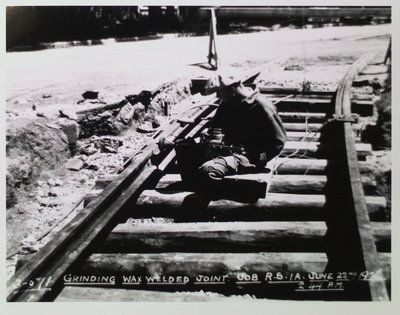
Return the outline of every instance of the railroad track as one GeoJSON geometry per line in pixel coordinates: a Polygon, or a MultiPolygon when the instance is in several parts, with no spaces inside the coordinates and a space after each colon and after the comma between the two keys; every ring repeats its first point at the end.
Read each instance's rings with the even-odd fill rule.
{"type": "Polygon", "coordinates": [[[264,198],[252,198],[251,193],[245,198],[215,198],[184,188],[177,173],[174,149],[157,153],[157,142],[162,136],[171,139],[196,136],[206,127],[216,108],[211,105],[219,101],[213,97],[205,100],[203,106],[196,107],[158,133],[137,154],[126,161],[124,168],[118,172],[98,179],[95,191],[86,198],[85,208],[44,247],[20,267],[8,283],[8,301],[22,301],[127,300],[132,301],[211,300],[228,299],[238,295],[249,294],[257,298],[310,300],[390,300],[390,251],[391,235],[390,224],[385,218],[386,199],[377,195],[371,167],[366,158],[371,152],[371,145],[361,142],[354,123],[358,116],[373,115],[373,103],[368,95],[352,99],[351,88],[356,75],[367,66],[371,56],[365,55],[355,62],[340,83],[336,92],[306,91],[301,93],[291,89],[275,89],[260,87],[262,93],[275,102],[287,132],[288,140],[281,154],[267,164],[266,172],[234,176],[238,182],[247,183],[254,181],[267,182],[268,191],[264,198]],[[199,290],[215,292],[215,295],[197,295],[199,290]]]}

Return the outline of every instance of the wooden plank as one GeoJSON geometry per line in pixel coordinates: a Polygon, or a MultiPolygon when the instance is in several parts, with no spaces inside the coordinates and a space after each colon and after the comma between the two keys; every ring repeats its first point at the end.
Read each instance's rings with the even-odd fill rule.
{"type": "MultiPolygon", "coordinates": [[[[329,155],[329,150],[333,150],[333,147],[328,145],[322,145],[318,142],[306,142],[286,141],[286,142],[282,151],[280,154],[280,158],[283,155],[295,154],[295,158],[303,155],[305,157],[314,157],[323,158],[329,155]]],[[[367,156],[372,155],[372,148],[371,144],[367,143],[356,143],[355,146],[356,151],[359,158],[364,158],[367,156]]]]}
{"type": "Polygon", "coordinates": [[[279,112],[280,117],[284,122],[297,121],[305,122],[306,120],[309,122],[322,122],[326,121],[328,117],[326,113],[314,113],[294,112],[279,112]]]}
{"type": "Polygon", "coordinates": [[[381,267],[383,271],[383,275],[385,279],[390,281],[391,279],[391,263],[392,257],[391,253],[378,253],[378,259],[381,267]]]}
{"type": "MultiPolygon", "coordinates": [[[[212,200],[206,195],[200,193],[188,192],[169,192],[165,194],[161,192],[153,190],[145,190],[138,199],[136,213],[145,217],[157,216],[164,217],[176,217],[186,220],[216,220],[238,220],[242,219],[251,220],[325,220],[324,206],[326,201],[325,195],[280,194],[268,193],[266,198],[258,200],[254,202],[244,202],[224,199],[212,200]]],[[[367,197],[367,204],[371,215],[377,216],[383,213],[386,206],[386,201],[384,197],[367,197]]]]}
{"type": "MultiPolygon", "coordinates": [[[[226,296],[226,288],[222,286],[222,291],[225,295],[211,291],[216,291],[222,285],[215,285],[204,291],[202,284],[192,285],[193,278],[200,275],[207,276],[218,275],[213,280],[222,280],[222,276],[230,271],[231,276],[257,274],[261,276],[270,272],[294,273],[299,272],[309,274],[313,272],[322,273],[326,270],[327,258],[324,253],[284,253],[234,254],[230,253],[224,254],[167,253],[161,254],[93,254],[84,267],[84,272],[104,275],[111,274],[116,276],[116,278],[128,275],[156,275],[158,270],[162,270],[164,275],[189,275],[190,285],[174,286],[174,292],[167,292],[168,288],[156,290],[144,286],[130,285],[120,288],[78,287],[66,286],[57,298],[55,302],[98,301],[128,301],[132,302],[189,301],[244,301],[246,296],[226,296]],[[121,268],[115,268],[116,260],[120,264],[121,268]]],[[[391,275],[390,268],[390,254],[379,254],[385,278],[390,280],[391,275]]],[[[277,284],[262,283],[263,289],[277,284]]],[[[292,294],[287,297],[294,298],[293,291],[289,289],[292,294]]],[[[267,292],[264,297],[268,297],[267,292]]]]}
{"type": "Polygon", "coordinates": [[[301,91],[300,89],[296,88],[286,88],[261,86],[257,86],[261,93],[266,94],[267,97],[269,93],[270,94],[275,95],[275,94],[284,95],[292,95],[290,94],[301,95],[310,96],[315,95],[321,97],[330,97],[334,96],[335,92],[336,91],[327,91],[317,90],[301,91]]]}
{"type": "MultiPolygon", "coordinates": [[[[324,159],[311,159],[281,158],[276,159],[276,172],[279,174],[304,174],[317,175],[324,174],[328,164],[328,160],[324,159]]],[[[372,164],[368,162],[363,161],[359,161],[359,166],[361,174],[370,174],[372,171],[372,164]]],[[[329,160],[330,165],[334,165],[334,161],[330,161],[329,160]]]]}
{"type": "Polygon", "coordinates": [[[297,131],[314,132],[319,132],[323,125],[319,123],[283,123],[283,124],[285,131],[297,131]]]}
{"type": "Polygon", "coordinates": [[[370,223],[372,230],[372,232],[374,236],[376,247],[378,252],[391,252],[391,223],[389,222],[372,222],[370,223]]]}
{"type": "Polygon", "coordinates": [[[317,98],[299,97],[287,98],[283,100],[280,99],[282,98],[278,98],[272,97],[274,98],[268,98],[275,103],[275,102],[279,102],[275,105],[279,107],[281,103],[298,105],[303,104],[308,106],[317,105],[327,105],[332,104],[332,99],[330,98],[325,99],[321,98],[317,98]]]}
{"type": "MultiPolygon", "coordinates": [[[[324,193],[325,187],[327,183],[327,177],[323,175],[274,175],[270,184],[269,192],[276,193],[284,193],[307,194],[319,194],[324,193]]],[[[364,189],[370,192],[376,190],[376,182],[369,177],[362,177],[362,181],[364,189]]]]}
{"type": "MultiPolygon", "coordinates": [[[[335,113],[335,109],[333,103],[327,102],[328,100],[317,99],[306,101],[299,99],[287,99],[283,100],[275,99],[275,101],[280,101],[275,104],[278,111],[278,113],[283,112],[304,112],[321,113],[325,113],[331,115],[335,113]]],[[[351,106],[352,112],[358,114],[363,117],[373,115],[374,104],[371,100],[361,100],[355,99],[351,101],[351,106]]],[[[273,97],[269,99],[274,100],[273,97]]]]}
{"type": "Polygon", "coordinates": [[[318,132],[307,132],[291,131],[287,131],[286,134],[286,141],[293,141],[314,142],[318,142],[320,138],[321,134],[318,132]]]}
{"type": "Polygon", "coordinates": [[[282,272],[287,273],[300,273],[323,272],[327,266],[327,257],[325,253],[274,252],[250,253],[192,253],[173,252],[169,253],[150,254],[148,253],[142,254],[133,253],[113,254],[92,254],[82,268],[82,273],[91,274],[111,274],[118,276],[135,274],[150,275],[155,275],[158,271],[162,270],[163,275],[186,275],[191,282],[200,275],[215,276],[226,275],[230,278],[236,278],[237,273],[250,274],[261,274],[282,272]]]}
{"type": "Polygon", "coordinates": [[[323,241],[327,230],[325,223],[321,221],[311,222],[286,222],[276,221],[274,222],[208,222],[186,223],[144,224],[139,225],[125,224],[119,224],[111,233],[105,243],[105,251],[120,252],[168,252],[172,251],[187,252],[252,252],[267,251],[280,252],[284,251],[295,252],[319,252],[324,250],[323,241]]]}
{"type": "Polygon", "coordinates": [[[61,291],[55,302],[232,302],[255,301],[250,295],[240,296],[242,295],[232,296],[227,296],[221,293],[198,291],[190,292],[186,291],[182,292],[175,292],[131,289],[117,288],[83,287],[74,287],[68,286],[61,291]]]}
{"type": "MultiPolygon", "coordinates": [[[[226,178],[232,178],[239,181],[244,180],[249,180],[259,182],[269,182],[269,187],[268,191],[271,193],[285,193],[308,194],[319,194],[324,193],[325,186],[327,182],[327,177],[323,175],[273,175],[271,181],[266,173],[256,173],[254,174],[243,174],[230,176],[226,176],[226,178]]],[[[181,176],[178,174],[167,174],[161,178],[156,187],[156,189],[171,189],[176,191],[179,187],[185,188],[181,180],[181,176]]],[[[376,182],[369,177],[365,176],[362,178],[364,189],[371,191],[376,190],[376,182]]]]}

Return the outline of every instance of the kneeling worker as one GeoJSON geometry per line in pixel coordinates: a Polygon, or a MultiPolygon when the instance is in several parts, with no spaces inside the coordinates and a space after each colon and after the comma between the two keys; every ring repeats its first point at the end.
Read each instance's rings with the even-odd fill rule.
{"type": "Polygon", "coordinates": [[[210,81],[207,85],[210,92],[216,91],[222,102],[219,106],[215,115],[211,122],[207,133],[203,133],[202,138],[198,144],[194,139],[178,141],[176,145],[177,159],[183,181],[203,189],[215,192],[226,191],[235,192],[236,182],[224,177],[231,175],[258,172],[262,172],[267,162],[279,154],[283,148],[286,137],[282,122],[273,104],[258,92],[241,84],[241,82],[228,82],[219,76],[217,80],[210,81]]]}

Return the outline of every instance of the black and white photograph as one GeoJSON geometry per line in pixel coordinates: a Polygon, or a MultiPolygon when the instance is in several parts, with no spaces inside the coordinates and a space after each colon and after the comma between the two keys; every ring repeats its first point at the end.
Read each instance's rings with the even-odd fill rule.
{"type": "Polygon", "coordinates": [[[378,1],[364,5],[270,5],[228,5],[190,5],[84,4],[80,5],[18,4],[5,6],[5,152],[6,304],[18,302],[162,302],[212,302],[239,303],[300,302],[392,302],[392,294],[392,31],[393,6],[378,1]]]}

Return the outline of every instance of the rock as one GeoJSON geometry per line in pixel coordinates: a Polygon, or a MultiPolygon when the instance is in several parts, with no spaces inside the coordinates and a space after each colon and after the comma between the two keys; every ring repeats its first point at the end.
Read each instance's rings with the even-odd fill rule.
{"type": "Polygon", "coordinates": [[[32,110],[36,111],[37,107],[36,104],[32,104],[32,110]]]}
{"type": "Polygon", "coordinates": [[[78,117],[75,111],[72,109],[64,108],[66,109],[60,109],[59,112],[61,117],[64,117],[73,120],[78,120],[78,117]]]}
{"type": "Polygon", "coordinates": [[[66,164],[66,168],[69,170],[78,171],[82,168],[84,163],[83,162],[81,159],[74,158],[70,158],[67,162],[66,164]]]}
{"type": "Polygon", "coordinates": [[[52,189],[48,192],[48,196],[53,197],[57,197],[58,195],[58,193],[53,189],[52,189]]]}
{"type": "Polygon", "coordinates": [[[81,148],[80,153],[85,154],[78,157],[84,161],[86,161],[88,155],[89,156],[99,152],[99,150],[100,149],[96,148],[95,144],[91,143],[91,144],[83,148],[81,148]]]}
{"type": "Polygon", "coordinates": [[[141,103],[140,102],[132,106],[134,110],[133,119],[138,120],[143,117],[146,110],[145,111],[145,106],[141,103]]]}
{"type": "Polygon", "coordinates": [[[129,103],[122,107],[117,117],[117,118],[125,124],[129,124],[131,122],[135,111],[133,106],[129,103]]]}
{"type": "Polygon", "coordinates": [[[149,106],[153,98],[153,93],[150,91],[144,90],[139,93],[140,94],[130,95],[126,96],[126,100],[133,105],[140,102],[146,106],[149,106]]]}
{"type": "Polygon", "coordinates": [[[152,126],[153,128],[157,128],[159,127],[167,121],[167,118],[165,116],[157,115],[155,116],[154,117],[154,118],[152,122],[152,126]]]}
{"type": "Polygon", "coordinates": [[[54,179],[49,179],[47,183],[51,186],[55,186],[55,182],[54,179]]]}
{"type": "Polygon", "coordinates": [[[97,91],[87,91],[83,93],[82,96],[85,99],[96,99],[98,98],[99,92],[97,91]]]}
{"type": "Polygon", "coordinates": [[[63,185],[63,181],[59,179],[56,179],[55,182],[55,186],[62,186],[63,185]]]}
{"type": "Polygon", "coordinates": [[[114,138],[105,136],[103,137],[92,136],[90,140],[91,142],[91,146],[95,146],[98,149],[103,153],[117,153],[118,148],[123,145],[123,140],[120,138],[116,137],[114,138]]]}
{"type": "Polygon", "coordinates": [[[85,115],[85,119],[88,121],[94,121],[98,119],[97,116],[93,115],[94,114],[90,114],[86,116],[85,115]]]}
{"type": "Polygon", "coordinates": [[[48,195],[42,190],[38,190],[37,193],[38,196],[41,197],[45,197],[48,195]]]}
{"type": "Polygon", "coordinates": [[[85,155],[79,155],[75,157],[78,158],[85,162],[86,161],[88,157],[85,155]]]}
{"type": "Polygon", "coordinates": [[[41,186],[45,185],[45,181],[38,180],[37,183],[37,185],[41,187],[41,186]]]}
{"type": "Polygon", "coordinates": [[[68,141],[69,146],[71,149],[75,149],[77,141],[78,141],[80,129],[79,125],[76,121],[67,119],[59,119],[57,123],[61,127],[62,131],[66,134],[68,141]]]}
{"type": "Polygon", "coordinates": [[[117,150],[114,148],[110,146],[104,146],[103,148],[103,152],[106,153],[117,153],[117,150]]]}
{"type": "Polygon", "coordinates": [[[45,113],[41,112],[36,112],[36,116],[41,117],[47,117],[45,113]]]}
{"type": "Polygon", "coordinates": [[[110,118],[107,122],[106,125],[107,125],[106,129],[107,128],[110,134],[114,135],[118,135],[127,128],[127,125],[115,119],[110,118]]]}
{"type": "Polygon", "coordinates": [[[18,99],[14,101],[14,105],[15,104],[27,105],[28,103],[28,101],[24,99],[18,99]]]}
{"type": "Polygon", "coordinates": [[[285,66],[284,70],[289,71],[303,71],[304,69],[305,68],[301,65],[300,65],[292,64],[294,65],[289,65],[285,66]]]}
{"type": "Polygon", "coordinates": [[[37,243],[37,240],[31,235],[28,236],[21,241],[21,245],[28,245],[26,246],[32,245],[37,243]]]}
{"type": "Polygon", "coordinates": [[[105,111],[97,115],[97,117],[101,118],[102,119],[107,119],[113,116],[112,111],[108,110],[109,111],[105,111]]]}
{"type": "Polygon", "coordinates": [[[57,124],[53,123],[47,123],[46,126],[53,129],[61,129],[61,126],[57,124]]]}
{"type": "Polygon", "coordinates": [[[137,131],[140,132],[145,133],[149,133],[154,132],[154,128],[153,128],[151,123],[150,122],[146,122],[141,125],[137,127],[137,131]]]}
{"type": "Polygon", "coordinates": [[[34,253],[40,250],[41,246],[37,245],[39,244],[35,244],[33,245],[25,245],[21,246],[21,249],[28,252],[33,253],[34,253]]]}
{"type": "Polygon", "coordinates": [[[95,171],[99,170],[99,166],[93,163],[92,163],[88,162],[90,163],[85,163],[84,166],[86,169],[90,169],[95,171]]]}
{"type": "Polygon", "coordinates": [[[52,200],[38,199],[39,204],[42,208],[39,208],[38,211],[42,211],[43,210],[43,207],[57,207],[58,205],[58,203],[56,201],[52,200]]]}

